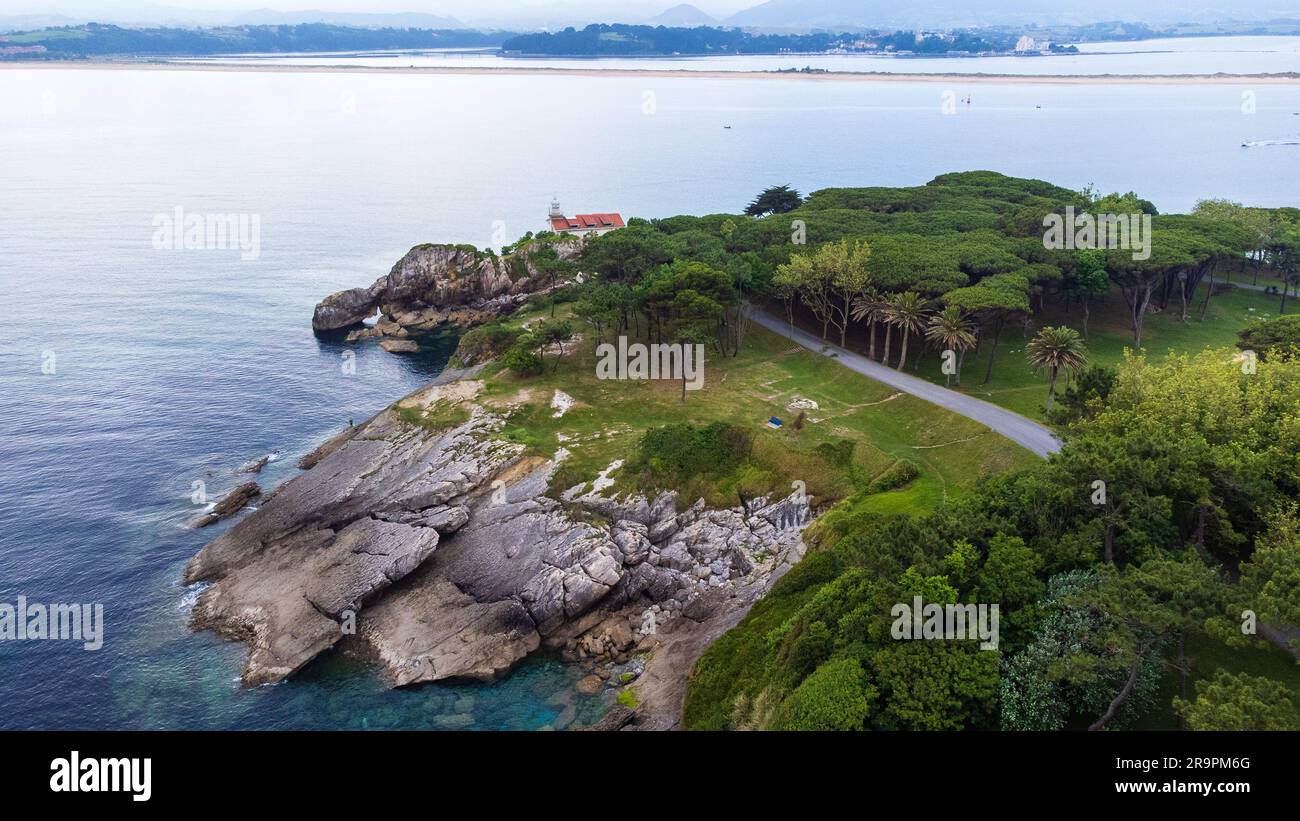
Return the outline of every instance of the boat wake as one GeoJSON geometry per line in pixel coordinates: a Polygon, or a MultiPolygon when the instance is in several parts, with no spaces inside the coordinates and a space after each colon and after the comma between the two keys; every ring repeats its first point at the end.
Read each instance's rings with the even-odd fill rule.
{"type": "Polygon", "coordinates": [[[1284,138],[1278,139],[1250,141],[1242,143],[1242,147],[1258,147],[1288,145],[1300,145],[1300,138],[1284,138]]]}

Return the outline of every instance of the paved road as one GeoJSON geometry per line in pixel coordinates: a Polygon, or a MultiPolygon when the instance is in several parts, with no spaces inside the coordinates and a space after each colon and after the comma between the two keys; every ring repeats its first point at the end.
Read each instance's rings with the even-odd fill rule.
{"type": "MultiPolygon", "coordinates": [[[[1216,285],[1221,284],[1226,284],[1238,288],[1261,292],[1265,292],[1268,287],[1278,287],[1274,285],[1270,286],[1253,284],[1242,282],[1216,282],[1216,285]]],[[[1280,297],[1280,290],[1273,295],[1280,297]]],[[[1288,288],[1289,294],[1293,293],[1293,289],[1288,288]]]]}
{"type": "Polygon", "coordinates": [[[861,374],[901,391],[981,423],[1043,458],[1059,450],[1062,444],[1049,428],[1008,410],[893,369],[868,358],[830,343],[825,343],[816,336],[796,327],[792,338],[788,322],[762,311],[755,311],[751,318],[756,323],[815,352],[834,353],[838,362],[861,374]]]}

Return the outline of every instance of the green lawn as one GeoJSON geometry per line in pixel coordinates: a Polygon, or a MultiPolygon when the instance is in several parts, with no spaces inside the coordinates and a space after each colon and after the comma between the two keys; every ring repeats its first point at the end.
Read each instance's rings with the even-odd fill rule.
{"type": "MultiPolygon", "coordinates": [[[[909,460],[920,470],[917,478],[900,488],[870,496],[863,504],[881,512],[928,513],[985,475],[1034,463],[1036,457],[977,423],[893,390],[751,324],[737,358],[708,353],[703,390],[689,392],[683,404],[680,383],[600,380],[595,377],[595,341],[590,330],[574,323],[587,337],[561,359],[558,366],[537,377],[519,378],[496,363],[483,371],[484,386],[476,401],[508,413],[504,437],[527,445],[533,455],[552,459],[561,448],[569,452],[552,486],[553,493],[594,477],[617,459],[630,459],[645,429],[676,422],[706,423],[724,420],[754,433],[753,458],[743,471],[720,484],[689,488],[682,496],[704,495],[713,504],[735,505],[737,489],[749,496],[768,491],[789,492],[791,481],[802,480],[817,503],[841,499],[900,460],[909,460]],[[798,397],[814,401],[818,408],[807,410],[803,431],[792,430],[797,411],[787,405],[798,397]],[[559,419],[550,405],[557,389],[571,396],[577,403],[559,419]],[[788,423],[773,431],[765,423],[774,415],[788,423]],[[836,444],[841,458],[827,455],[836,444]]],[[[545,316],[545,309],[532,309],[510,319],[515,325],[545,316]]],[[[618,490],[643,490],[617,471],[612,474],[618,490]]]]}
{"type": "MultiPolygon", "coordinates": [[[[482,400],[511,413],[505,436],[528,445],[532,453],[550,459],[563,447],[569,454],[555,482],[575,484],[593,477],[615,460],[630,458],[644,429],[679,421],[698,423],[725,421],[744,426],[755,434],[754,459],[748,474],[735,476],[718,486],[695,488],[712,503],[734,503],[737,494],[784,490],[795,479],[806,481],[810,493],[824,502],[848,497],[866,479],[884,472],[898,460],[909,460],[921,470],[918,478],[903,487],[871,496],[864,504],[874,511],[919,513],[934,509],[982,475],[1032,462],[1029,454],[974,422],[901,394],[751,324],[740,357],[709,356],[704,390],[690,392],[682,404],[679,383],[604,381],[595,378],[595,343],[590,330],[573,323],[588,336],[561,360],[557,370],[523,380],[495,365],[488,367],[482,400]],[[788,406],[796,397],[815,401],[802,432],[789,425],[799,413],[788,406]],[[578,401],[561,419],[553,416],[550,400],[558,388],[578,401]],[[851,461],[839,464],[826,457],[827,447],[851,439],[851,461]],[[770,430],[764,423],[773,415],[788,422],[782,430],[770,430]]],[[[1143,348],[1152,355],[1234,345],[1237,331],[1252,319],[1276,315],[1277,298],[1254,291],[1233,288],[1213,297],[1203,321],[1197,304],[1188,322],[1179,321],[1177,309],[1147,316],[1143,348]]],[[[962,390],[1035,419],[1042,419],[1048,379],[1025,362],[1025,335],[1019,326],[1005,328],[988,385],[982,385],[989,345],[964,362],[962,390]]],[[[1126,308],[1118,290],[1093,305],[1089,325],[1090,361],[1113,365],[1131,344],[1126,308]]],[[[1036,318],[1036,326],[1068,324],[1081,330],[1081,312],[1066,315],[1055,301],[1036,318]]],[[[917,374],[937,383],[944,383],[936,353],[927,350],[917,374]]],[[[544,318],[548,309],[535,306],[511,318],[512,325],[544,318]]],[[[613,472],[621,490],[637,490],[619,472],[613,472]]]]}

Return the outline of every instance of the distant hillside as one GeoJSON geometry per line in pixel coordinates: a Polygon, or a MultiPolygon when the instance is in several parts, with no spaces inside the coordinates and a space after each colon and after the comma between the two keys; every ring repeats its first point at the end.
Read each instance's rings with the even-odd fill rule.
{"type": "Polygon", "coordinates": [[[385,28],[377,29],[318,24],[286,26],[237,26],[203,29],[161,28],[131,29],[108,25],[89,24],[84,26],[53,28],[21,33],[0,35],[0,59],[5,59],[5,47],[11,48],[15,59],[69,59],[105,56],[196,56],[220,54],[346,51],[398,49],[470,48],[494,48],[512,35],[507,32],[487,33],[465,30],[440,30],[385,28]]]}
{"type": "Polygon", "coordinates": [[[416,12],[393,13],[335,12],[313,9],[294,11],[263,9],[243,11],[192,9],[158,5],[120,6],[115,4],[104,4],[104,8],[85,8],[84,4],[76,10],[59,9],[57,13],[0,15],[0,33],[36,31],[40,29],[98,23],[134,28],[206,28],[227,26],[288,25],[320,23],[338,26],[373,28],[420,28],[438,30],[450,30],[470,28],[463,22],[452,17],[416,12]]]}
{"type": "Polygon", "coordinates": [[[1297,17],[1296,4],[1287,0],[1173,0],[1141,0],[1124,4],[1072,4],[1051,0],[984,0],[976,4],[968,0],[919,0],[903,3],[896,0],[770,0],[724,20],[727,25],[772,29],[801,30],[877,27],[924,28],[969,27],[999,25],[1064,24],[1080,25],[1118,19],[1153,24],[1234,20],[1259,21],[1297,17]]]}
{"type": "Polygon", "coordinates": [[[833,50],[867,52],[902,52],[939,54],[1008,51],[1015,45],[1016,35],[1008,32],[955,32],[942,36],[919,37],[913,32],[873,33],[867,41],[859,34],[819,32],[806,34],[764,34],[715,27],[671,28],[616,24],[612,25],[592,25],[580,30],[569,28],[559,32],[526,34],[510,38],[502,46],[507,53],[534,56],[632,56],[822,53],[833,50]]]}
{"type": "Polygon", "coordinates": [[[693,5],[687,4],[680,4],[664,11],[660,14],[645,21],[646,25],[672,27],[685,27],[716,26],[719,21],[693,5]]]}
{"type": "Polygon", "coordinates": [[[74,24],[78,21],[71,18],[55,14],[25,14],[27,15],[0,16],[0,33],[28,31],[74,24]]]}
{"type": "Polygon", "coordinates": [[[339,26],[375,28],[418,28],[436,30],[451,30],[468,28],[464,23],[452,17],[421,13],[373,13],[331,12],[316,10],[292,11],[279,11],[267,9],[239,13],[230,21],[230,25],[291,25],[309,23],[321,23],[339,26]]]}

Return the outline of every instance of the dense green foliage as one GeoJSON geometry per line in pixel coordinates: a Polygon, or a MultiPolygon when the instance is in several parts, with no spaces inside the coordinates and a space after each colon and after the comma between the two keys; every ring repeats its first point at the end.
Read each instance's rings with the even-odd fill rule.
{"type": "MultiPolygon", "coordinates": [[[[822,665],[801,682],[785,702],[775,724],[775,729],[820,731],[861,729],[878,694],[870,689],[861,665],[853,658],[841,658],[822,665]]],[[[818,623],[825,630],[824,624],[818,623]]]]}
{"type": "Polygon", "coordinates": [[[502,358],[502,364],[518,376],[532,376],[542,373],[546,367],[542,358],[537,352],[527,335],[511,347],[502,358]]]}
{"type": "Polygon", "coordinates": [[[1300,314],[1256,320],[1239,332],[1240,341],[1237,346],[1243,350],[1251,350],[1264,359],[1270,355],[1293,356],[1300,352],[1300,314]]]}
{"type": "MultiPolygon", "coordinates": [[[[576,315],[603,336],[625,335],[672,342],[686,325],[715,340],[718,353],[735,353],[752,305],[779,301],[792,325],[800,320],[818,328],[823,336],[901,369],[917,369],[926,357],[941,353],[953,361],[944,381],[962,386],[963,364],[978,355],[985,384],[990,379],[1003,337],[1020,329],[1029,334],[1048,305],[1074,319],[1082,340],[1054,340],[1055,355],[1031,361],[1050,378],[1063,375],[1065,383],[1082,371],[1091,307],[1108,296],[1126,305],[1132,347],[1141,348],[1148,315],[1160,310],[1186,321],[1205,315],[1222,279],[1250,264],[1289,283],[1300,255],[1300,213],[1292,209],[1251,209],[1218,201],[1202,203],[1192,215],[1161,215],[1136,193],[1076,192],[1043,182],[978,171],[941,175],[922,187],[823,189],[801,200],[784,186],[766,190],[746,209],[760,215],[681,216],[650,221],[632,220],[628,228],[594,239],[584,248],[580,265],[599,274],[575,291],[576,315]],[[1055,248],[1045,242],[1044,221],[1066,211],[1150,218],[1149,257],[1135,247],[1055,248]]],[[[1046,394],[1051,407],[1058,387],[1054,384],[1046,394]]]]}
{"type": "Polygon", "coordinates": [[[460,337],[453,361],[461,367],[468,367],[499,356],[509,350],[524,333],[522,329],[497,322],[483,325],[468,330],[460,337]]]}
{"type": "Polygon", "coordinates": [[[151,28],[127,28],[90,22],[84,26],[55,28],[4,36],[4,40],[25,47],[44,46],[44,55],[16,54],[25,60],[39,55],[57,59],[114,55],[146,56],[349,51],[376,49],[418,49],[495,47],[508,35],[475,31],[383,28],[377,29],[310,23],[295,25],[247,25],[198,29],[159,27],[151,28]]]}
{"type": "Polygon", "coordinates": [[[697,27],[691,28],[619,24],[590,24],[581,30],[569,27],[560,31],[525,34],[509,38],[502,46],[506,52],[534,55],[587,56],[745,54],[812,53],[838,49],[849,51],[936,53],[969,53],[1011,50],[1018,36],[1010,31],[959,30],[948,35],[919,35],[913,31],[874,32],[868,35],[819,32],[804,34],[755,33],[736,28],[697,27]]]}
{"type": "MultiPolygon", "coordinates": [[[[963,360],[978,354],[987,381],[1005,330],[1024,340],[1025,363],[1048,374],[1050,417],[1067,441],[1063,451],[1034,469],[991,476],[924,516],[892,515],[866,501],[914,481],[917,467],[898,453],[858,471],[853,441],[822,437],[814,452],[820,463],[849,474],[850,495],[813,526],[814,551],[699,659],[688,693],[684,721],[694,728],[1028,729],[1119,728],[1175,719],[1168,677],[1184,692],[1192,669],[1187,648],[1262,646],[1259,635],[1242,632],[1242,612],[1251,611],[1263,625],[1300,625],[1300,557],[1294,501],[1300,488],[1300,359],[1269,355],[1249,364],[1227,348],[1156,360],[1141,351],[1145,319],[1157,310],[1193,323],[1215,296],[1219,279],[1250,268],[1286,283],[1294,270],[1300,214],[1290,209],[1246,209],[1231,203],[1204,203],[1191,215],[1161,215],[1136,193],[1079,192],[990,172],[944,174],[922,187],[817,190],[787,213],[632,220],[627,228],[588,241],[578,262],[586,280],[572,288],[572,313],[598,341],[623,336],[657,342],[708,340],[715,357],[735,357],[754,306],[783,305],[787,318],[901,370],[936,352],[954,361],[959,385],[963,360]],[[996,651],[972,641],[895,640],[893,608],[918,596],[934,605],[998,605],[1001,621],[996,651]],[[1151,218],[1149,257],[1130,248],[1052,249],[1044,240],[1045,218],[1069,209],[1151,218]],[[1087,321],[1090,303],[1121,304],[1135,349],[1118,367],[1088,366],[1091,347],[1075,327],[1035,320],[1049,308],[1087,321]]],[[[754,466],[740,426],[684,423],[650,429],[628,466],[639,487],[677,487],[686,495],[745,499],[745,470],[754,466]]]]}
{"type": "Polygon", "coordinates": [[[681,487],[689,480],[700,476],[725,474],[750,456],[753,435],[744,429],[725,423],[717,422],[702,426],[695,426],[685,423],[670,425],[646,431],[641,440],[636,458],[628,467],[632,472],[645,471],[651,478],[650,484],[663,488],[681,487]]]}
{"type": "Polygon", "coordinates": [[[1176,709],[1184,718],[1189,728],[1195,730],[1243,731],[1248,730],[1265,731],[1300,730],[1300,714],[1287,687],[1269,679],[1241,674],[1234,676],[1221,669],[1214,679],[1197,682],[1195,701],[1175,700],[1176,709]]]}
{"type": "MultiPolygon", "coordinates": [[[[1071,423],[1063,451],[1035,469],[990,477],[970,496],[922,518],[827,515],[813,528],[814,551],[697,662],[684,714],[691,728],[1048,729],[1131,726],[1176,705],[1156,698],[1167,670],[1187,670],[1183,649],[1191,636],[1260,646],[1261,637],[1242,633],[1240,613],[1251,609],[1265,625],[1300,623],[1300,522],[1294,504],[1300,485],[1300,361],[1277,359],[1244,374],[1226,350],[1154,361],[1130,357],[1116,373],[1094,372],[1087,410],[1071,423]],[[996,652],[971,641],[903,641],[891,637],[891,607],[920,594],[926,602],[999,604],[1002,636],[996,652]]],[[[1294,719],[1293,694],[1276,681],[1223,681],[1198,685],[1195,699],[1176,706],[1190,728],[1279,727],[1294,719]]]]}

